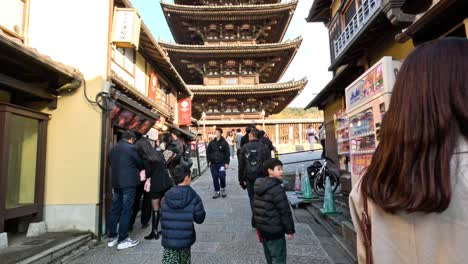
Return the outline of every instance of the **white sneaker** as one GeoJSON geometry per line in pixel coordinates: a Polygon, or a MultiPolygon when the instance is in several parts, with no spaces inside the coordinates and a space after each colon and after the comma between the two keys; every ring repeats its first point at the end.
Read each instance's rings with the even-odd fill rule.
{"type": "Polygon", "coordinates": [[[137,240],[132,240],[129,238],[128,238],[118,243],[117,248],[119,250],[131,248],[137,246],[140,242],[137,240]]]}
{"type": "Polygon", "coordinates": [[[118,239],[116,238],[109,238],[108,242],[107,246],[108,244],[108,247],[113,247],[117,245],[118,243],[118,239]]]}

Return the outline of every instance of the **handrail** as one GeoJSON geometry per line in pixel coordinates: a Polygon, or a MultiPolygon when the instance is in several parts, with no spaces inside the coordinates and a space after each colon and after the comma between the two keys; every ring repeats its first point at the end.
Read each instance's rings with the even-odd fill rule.
{"type": "Polygon", "coordinates": [[[319,149],[310,150],[298,151],[294,152],[280,153],[279,156],[284,155],[289,155],[299,153],[312,152],[316,151],[323,150],[323,148],[319,148],[319,149]]]}
{"type": "Polygon", "coordinates": [[[363,0],[361,5],[356,13],[340,35],[337,40],[334,41],[334,47],[335,59],[340,55],[351,42],[360,32],[367,23],[372,16],[380,9],[381,5],[381,0],[363,0]]]}

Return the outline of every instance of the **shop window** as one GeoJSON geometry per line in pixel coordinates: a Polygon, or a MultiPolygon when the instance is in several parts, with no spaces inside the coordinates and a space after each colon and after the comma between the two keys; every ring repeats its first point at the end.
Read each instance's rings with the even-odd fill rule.
{"type": "Polygon", "coordinates": [[[5,31],[9,34],[19,38],[23,39],[26,28],[27,21],[28,15],[27,9],[28,5],[28,0],[1,0],[0,17],[0,29],[5,31]]]}
{"type": "Polygon", "coordinates": [[[7,162],[8,166],[7,175],[7,184],[5,205],[6,209],[10,209],[24,206],[34,204],[35,199],[36,175],[36,170],[38,147],[38,141],[39,121],[37,120],[13,114],[10,120],[10,132],[8,138],[8,153],[7,162]]]}
{"type": "Polygon", "coordinates": [[[337,15],[333,20],[329,28],[329,36],[331,41],[334,41],[338,39],[342,32],[341,27],[341,22],[340,15],[337,15]]]}
{"type": "Polygon", "coordinates": [[[113,58],[114,62],[120,66],[128,73],[133,76],[134,76],[135,69],[136,57],[135,50],[130,48],[115,48],[113,51],[113,58]]]}
{"type": "Polygon", "coordinates": [[[226,79],[225,80],[225,84],[228,85],[236,85],[238,82],[238,78],[228,78],[226,79]]]}
{"type": "Polygon", "coordinates": [[[352,1],[351,0],[345,9],[344,8],[343,17],[343,28],[346,27],[353,18],[355,16],[357,8],[358,2],[353,0],[352,1]]]}

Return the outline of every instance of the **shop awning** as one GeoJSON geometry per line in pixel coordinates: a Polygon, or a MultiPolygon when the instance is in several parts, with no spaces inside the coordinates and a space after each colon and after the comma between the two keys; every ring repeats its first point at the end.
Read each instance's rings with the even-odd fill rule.
{"type": "Polygon", "coordinates": [[[27,97],[37,98],[47,100],[56,100],[60,90],[70,90],[79,88],[83,79],[82,75],[78,70],[63,64],[59,63],[29,47],[24,46],[19,40],[12,38],[0,32],[0,85],[4,88],[24,94],[27,97]]]}
{"type": "Polygon", "coordinates": [[[317,107],[321,110],[327,104],[332,96],[339,95],[344,95],[344,92],[347,86],[364,72],[363,67],[353,66],[346,65],[340,72],[336,74],[333,78],[305,108],[306,110],[312,107],[317,107]]]}
{"type": "Polygon", "coordinates": [[[181,128],[175,125],[170,123],[166,123],[166,125],[172,129],[178,132],[183,136],[188,138],[191,139],[191,140],[196,138],[197,134],[195,134],[191,132],[181,128]]]}

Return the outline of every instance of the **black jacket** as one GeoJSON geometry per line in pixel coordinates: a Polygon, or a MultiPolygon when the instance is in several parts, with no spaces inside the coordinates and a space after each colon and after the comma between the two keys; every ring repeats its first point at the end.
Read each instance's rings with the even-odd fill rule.
{"type": "Polygon", "coordinates": [[[212,140],[209,144],[207,150],[207,159],[209,163],[216,163],[229,164],[230,160],[230,152],[229,145],[223,136],[219,141],[216,139],[212,140]]]}
{"type": "Polygon", "coordinates": [[[193,222],[199,224],[203,223],[206,215],[201,198],[199,196],[190,186],[174,186],[167,192],[162,200],[161,209],[162,246],[165,248],[174,249],[186,249],[191,247],[194,243],[196,239],[196,236],[193,222]]]}
{"type": "Polygon", "coordinates": [[[260,140],[260,142],[266,144],[270,151],[273,151],[274,149],[273,143],[272,142],[269,138],[263,137],[260,140]]]}
{"type": "Polygon", "coordinates": [[[246,144],[249,142],[249,134],[247,133],[243,136],[242,135],[241,141],[241,145],[240,143],[241,148],[246,144]]]}
{"type": "Polygon", "coordinates": [[[254,139],[246,144],[241,148],[241,152],[239,158],[239,167],[238,176],[239,182],[243,182],[248,181],[254,182],[258,178],[264,177],[265,176],[263,168],[263,162],[271,158],[271,153],[267,146],[259,141],[258,139],[254,139]],[[261,169],[258,171],[258,175],[254,177],[247,175],[246,174],[247,159],[246,156],[251,150],[257,150],[260,156],[261,169]],[[254,179],[248,179],[250,178],[256,178],[254,179]]]}
{"type": "Polygon", "coordinates": [[[281,185],[281,181],[271,177],[267,177],[256,180],[254,187],[253,217],[256,227],[264,239],[271,240],[283,238],[285,234],[294,234],[295,232],[294,223],[288,200],[285,191],[281,185]]]}
{"type": "Polygon", "coordinates": [[[135,146],[132,145],[124,140],[120,140],[111,150],[109,154],[109,160],[111,167],[111,178],[113,188],[120,188],[135,187],[140,184],[140,178],[139,173],[143,168],[143,163],[139,156],[135,146]]]}
{"type": "Polygon", "coordinates": [[[144,161],[144,165],[147,178],[151,178],[151,192],[153,193],[162,192],[167,190],[174,185],[173,181],[169,174],[163,154],[159,151],[155,151],[158,159],[154,160],[150,160],[146,159],[144,161]]]}

